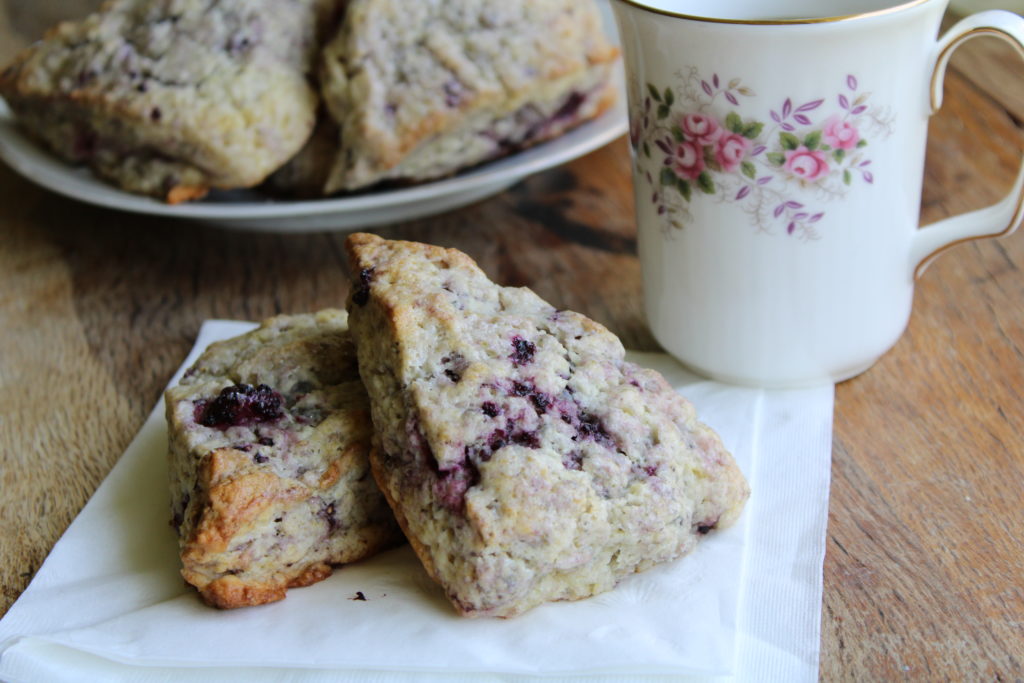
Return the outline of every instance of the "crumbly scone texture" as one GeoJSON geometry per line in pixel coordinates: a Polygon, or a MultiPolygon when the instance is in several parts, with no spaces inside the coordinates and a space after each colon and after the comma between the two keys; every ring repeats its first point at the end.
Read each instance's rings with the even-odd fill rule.
{"type": "Polygon", "coordinates": [[[314,127],[318,96],[308,81],[323,30],[332,22],[338,0],[108,0],[100,11],[79,22],[65,22],[50,30],[44,39],[27,48],[0,75],[0,92],[26,130],[67,161],[88,164],[98,175],[127,190],[177,202],[200,197],[212,188],[237,188],[254,186],[300,150],[314,127]]]}
{"type": "Polygon", "coordinates": [[[441,585],[460,615],[512,616],[546,601],[580,599],[612,588],[622,577],[688,553],[708,531],[729,525],[738,517],[749,492],[745,479],[715,433],[696,419],[695,410],[656,372],[625,362],[622,343],[604,327],[575,312],[556,310],[528,289],[501,287],[491,282],[470,258],[458,251],[355,233],[346,244],[357,279],[349,300],[350,321],[362,377],[370,396],[374,426],[373,473],[429,574],[441,585]]]}
{"type": "Polygon", "coordinates": [[[341,147],[325,191],[352,190],[386,180],[424,180],[436,178],[551,137],[601,112],[615,97],[609,75],[618,53],[603,33],[600,14],[592,0],[417,0],[350,0],[341,29],[323,50],[321,79],[324,101],[341,128],[341,147]]]}
{"type": "Polygon", "coordinates": [[[173,526],[178,530],[183,575],[210,605],[228,609],[284,599],[287,588],[308,585],[330,576],[332,565],[354,562],[402,541],[401,533],[370,472],[368,463],[371,429],[368,400],[357,373],[355,354],[344,311],[326,310],[314,314],[284,315],[269,319],[253,332],[211,345],[177,385],[166,392],[173,526]]]}

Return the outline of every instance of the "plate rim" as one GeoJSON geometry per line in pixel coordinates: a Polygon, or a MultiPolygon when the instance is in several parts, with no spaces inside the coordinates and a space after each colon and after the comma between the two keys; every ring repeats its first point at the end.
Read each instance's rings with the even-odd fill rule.
{"type": "Polygon", "coordinates": [[[6,102],[0,97],[0,157],[11,169],[34,184],[67,197],[89,204],[131,213],[197,220],[218,221],[307,217],[325,214],[356,214],[373,211],[383,206],[393,206],[471,191],[479,187],[508,181],[508,185],[535,173],[563,164],[606,145],[628,132],[628,119],[624,88],[620,88],[615,103],[599,116],[557,137],[503,158],[492,160],[459,175],[409,187],[345,197],[299,200],[233,201],[203,201],[171,205],[152,198],[125,192],[96,177],[84,166],[73,166],[55,157],[22,132],[6,102]]]}

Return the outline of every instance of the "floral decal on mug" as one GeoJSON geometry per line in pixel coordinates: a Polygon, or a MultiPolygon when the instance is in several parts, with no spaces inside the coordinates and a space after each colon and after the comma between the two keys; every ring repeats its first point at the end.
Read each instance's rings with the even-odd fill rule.
{"type": "Polygon", "coordinates": [[[823,97],[797,103],[787,97],[778,108],[768,110],[768,121],[742,115],[741,98],[755,99],[756,93],[736,78],[724,83],[716,73],[709,79],[701,78],[695,67],[686,72],[676,72],[680,84],[661,88],[647,82],[643,97],[632,100],[630,139],[640,172],[652,188],[651,201],[672,228],[683,229],[692,218],[689,207],[701,194],[740,203],[760,232],[771,232],[779,226],[788,234],[810,240],[820,238],[817,227],[826,212],[816,205],[845,196],[852,183],[875,183],[868,151],[870,139],[883,139],[891,134],[893,118],[887,110],[871,106],[869,92],[860,91],[856,77],[850,74],[834,99],[823,97]]]}

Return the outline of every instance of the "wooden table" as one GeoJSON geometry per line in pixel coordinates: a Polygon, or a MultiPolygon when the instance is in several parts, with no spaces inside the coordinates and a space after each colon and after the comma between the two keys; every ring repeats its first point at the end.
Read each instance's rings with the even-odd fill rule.
{"type": "MultiPolygon", "coordinates": [[[[873,370],[836,387],[832,482],[822,613],[822,679],[1020,680],[1024,675],[1024,274],[1024,237],[971,242],[943,255],[919,281],[913,317],[903,339],[873,370]]],[[[0,166],[0,615],[18,598],[52,546],[116,461],[192,344],[200,323],[207,318],[252,319],[343,304],[349,285],[340,234],[258,235],[116,213],[68,201],[38,188],[0,166]]],[[[657,349],[643,318],[626,142],[621,140],[574,163],[533,177],[498,196],[444,216],[381,228],[380,235],[456,246],[472,255],[493,278],[508,285],[528,285],[556,306],[583,311],[618,333],[628,348],[657,349]]],[[[977,40],[957,53],[947,78],[945,107],[932,123],[922,214],[925,223],[993,202],[1007,190],[1019,159],[1024,118],[1023,66],[1003,43],[977,40]]],[[[4,59],[53,18],[95,3],[89,0],[0,0],[0,58],[4,59]]]]}

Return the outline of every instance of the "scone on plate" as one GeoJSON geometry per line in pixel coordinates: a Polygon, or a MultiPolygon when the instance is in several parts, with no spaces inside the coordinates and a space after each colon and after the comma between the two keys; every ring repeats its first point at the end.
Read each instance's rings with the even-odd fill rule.
{"type": "Polygon", "coordinates": [[[362,188],[383,181],[421,181],[437,178],[559,134],[573,126],[597,115],[615,99],[611,70],[618,53],[602,32],[601,18],[593,0],[422,0],[350,0],[340,30],[324,49],[320,79],[324,101],[340,128],[340,150],[326,183],[326,193],[362,188]]]}
{"type": "Polygon", "coordinates": [[[332,565],[353,562],[401,541],[401,533],[369,471],[367,457],[370,446],[371,427],[367,397],[359,378],[344,311],[328,310],[313,314],[274,317],[250,333],[212,345],[166,395],[173,523],[179,534],[183,575],[210,605],[226,608],[260,604],[283,599],[288,587],[305,586],[330,576],[332,565]]]}
{"type": "Polygon", "coordinates": [[[346,243],[357,281],[349,298],[350,321],[362,377],[370,397],[375,432],[371,464],[376,479],[428,573],[441,585],[457,611],[464,615],[512,616],[548,600],[576,600],[612,588],[622,577],[688,553],[703,535],[734,522],[748,497],[748,484],[716,434],[696,418],[694,408],[655,372],[624,361],[622,343],[604,327],[579,314],[553,308],[528,289],[500,287],[489,280],[470,258],[458,251],[356,233],[346,243]]]}
{"type": "Polygon", "coordinates": [[[108,0],[99,12],[80,22],[64,22],[18,56],[0,75],[0,91],[23,127],[66,161],[89,165],[98,175],[128,191],[150,195],[174,203],[201,197],[211,188],[242,188],[256,185],[300,150],[313,129],[319,96],[307,80],[319,47],[318,32],[332,22],[336,0],[108,0]]]}
{"type": "Polygon", "coordinates": [[[313,199],[323,197],[326,180],[337,154],[338,126],[326,112],[322,112],[318,117],[314,131],[304,147],[283,166],[272,174],[260,188],[273,196],[288,199],[313,199]]]}

